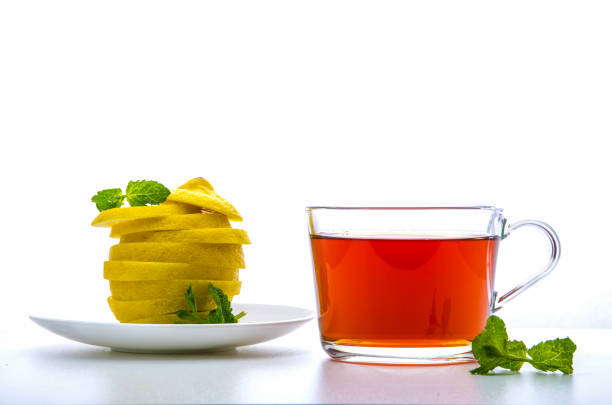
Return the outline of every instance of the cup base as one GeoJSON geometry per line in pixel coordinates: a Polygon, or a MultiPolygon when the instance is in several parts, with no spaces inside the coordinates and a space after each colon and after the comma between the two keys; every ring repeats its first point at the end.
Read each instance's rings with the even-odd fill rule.
{"type": "Polygon", "coordinates": [[[339,345],[330,341],[322,340],[321,343],[324,350],[333,360],[344,362],[355,363],[401,365],[441,365],[466,363],[475,361],[471,351],[471,345],[466,345],[449,347],[405,348],[373,347],[339,345]]]}

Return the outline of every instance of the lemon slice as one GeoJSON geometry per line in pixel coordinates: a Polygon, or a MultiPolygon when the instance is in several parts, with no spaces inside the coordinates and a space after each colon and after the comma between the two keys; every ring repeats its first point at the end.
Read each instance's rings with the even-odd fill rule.
{"type": "Polygon", "coordinates": [[[233,205],[223,198],[217,195],[209,182],[202,178],[196,178],[189,181],[175,190],[167,197],[167,201],[189,204],[213,211],[226,215],[231,221],[242,221],[242,217],[233,205]]]}
{"type": "MultiPolygon", "coordinates": [[[[181,309],[190,310],[184,295],[175,297],[145,300],[136,300],[128,301],[118,300],[112,297],[107,298],[109,305],[117,320],[121,322],[127,322],[159,315],[172,314],[181,309]]],[[[195,297],[198,311],[210,311],[218,307],[207,289],[204,295],[195,293],[195,297]]],[[[233,296],[227,296],[231,300],[233,296]]]]}
{"type": "Polygon", "coordinates": [[[201,209],[192,205],[172,203],[163,203],[165,204],[154,206],[146,206],[128,207],[114,208],[103,211],[94,219],[91,225],[98,227],[109,227],[121,221],[143,218],[160,217],[171,215],[190,214],[202,211],[201,209]]]}
{"type": "MultiPolygon", "coordinates": [[[[130,321],[126,323],[130,323],[155,324],[173,324],[177,321],[181,321],[175,313],[170,314],[166,314],[153,316],[130,321]]],[[[206,311],[204,312],[199,312],[197,313],[200,318],[205,319],[208,315],[210,311],[206,311]]]]}
{"type": "Polygon", "coordinates": [[[184,297],[185,292],[191,284],[195,295],[206,295],[209,283],[222,290],[227,295],[236,295],[240,293],[241,282],[237,281],[203,280],[163,280],[159,281],[109,281],[110,288],[113,299],[122,300],[144,300],[160,298],[184,297]]]}
{"type": "Polygon", "coordinates": [[[120,243],[139,242],[172,242],[181,243],[186,242],[195,243],[218,244],[251,244],[246,231],[240,229],[224,228],[209,228],[207,229],[202,229],[158,232],[144,232],[128,234],[121,237],[120,243]]]}
{"type": "Polygon", "coordinates": [[[108,280],[127,281],[168,280],[215,280],[238,281],[238,268],[208,267],[184,263],[143,262],[129,261],[106,261],[104,264],[104,278],[108,280]]]}
{"type": "Polygon", "coordinates": [[[217,195],[210,195],[188,190],[177,189],[172,191],[172,193],[168,196],[167,201],[171,201],[188,204],[196,206],[224,214],[232,221],[242,221],[242,218],[238,211],[227,201],[217,195]]]}
{"type": "Polygon", "coordinates": [[[139,243],[120,243],[111,247],[109,255],[109,260],[125,260],[130,261],[153,262],[185,263],[198,264],[204,266],[232,268],[245,268],[243,251],[241,245],[222,245],[186,243],[137,242],[139,243]]]}
{"type": "Polygon", "coordinates": [[[218,213],[209,211],[200,213],[180,215],[171,215],[163,217],[146,218],[136,219],[128,221],[122,221],[112,225],[110,236],[114,238],[122,237],[122,235],[139,232],[155,231],[178,230],[209,228],[230,228],[229,221],[226,216],[218,213]]]}
{"type": "Polygon", "coordinates": [[[214,188],[212,186],[207,180],[202,177],[198,177],[190,180],[184,184],[177,188],[199,192],[206,194],[215,194],[214,188]]]}

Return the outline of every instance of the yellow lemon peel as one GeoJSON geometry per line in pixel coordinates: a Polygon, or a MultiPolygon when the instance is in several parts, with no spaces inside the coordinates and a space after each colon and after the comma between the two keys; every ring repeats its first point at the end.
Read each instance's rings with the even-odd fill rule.
{"type": "Polygon", "coordinates": [[[167,197],[167,201],[189,204],[226,215],[231,221],[242,221],[242,217],[233,205],[223,198],[216,194],[208,181],[202,178],[196,178],[189,181],[177,189],[172,191],[170,195],[167,197]]]}
{"type": "Polygon", "coordinates": [[[201,192],[207,194],[215,194],[213,186],[207,180],[202,177],[198,177],[190,180],[184,184],[177,188],[188,190],[201,192]]]}
{"type": "Polygon", "coordinates": [[[92,221],[91,225],[98,227],[109,227],[123,221],[143,218],[160,217],[171,215],[190,214],[200,212],[201,208],[192,205],[172,203],[168,204],[165,203],[157,206],[146,206],[128,207],[114,208],[103,211],[92,221]]]}
{"type": "Polygon", "coordinates": [[[122,235],[139,232],[179,230],[210,228],[230,228],[229,221],[225,215],[209,211],[200,213],[177,215],[172,215],[161,217],[135,219],[127,221],[122,221],[112,225],[110,236],[113,238],[120,238],[122,235]]]}
{"type": "MultiPolygon", "coordinates": [[[[111,310],[119,322],[126,322],[158,315],[173,314],[180,310],[190,310],[187,302],[183,294],[170,298],[166,298],[143,300],[118,300],[112,297],[107,298],[111,310]]],[[[210,311],[218,307],[207,290],[204,295],[200,294],[195,296],[198,311],[210,311]]],[[[234,297],[227,295],[230,300],[234,297]]]]}
{"type": "Polygon", "coordinates": [[[238,268],[232,268],[212,267],[183,263],[144,262],[128,261],[106,261],[104,264],[104,278],[108,280],[127,281],[170,280],[215,280],[238,281],[238,268]]]}
{"type": "Polygon", "coordinates": [[[245,268],[243,251],[241,245],[220,245],[187,243],[136,242],[138,243],[120,243],[110,247],[109,260],[126,260],[131,261],[154,262],[186,263],[197,264],[205,266],[235,268],[245,268]]]}
{"type": "Polygon", "coordinates": [[[240,281],[200,280],[164,280],[160,281],[109,281],[112,299],[123,300],[144,300],[162,298],[182,297],[189,286],[191,285],[195,295],[204,295],[208,289],[208,284],[211,283],[216,287],[221,289],[227,295],[235,295],[239,294],[241,285],[240,281]]]}
{"type": "Polygon", "coordinates": [[[208,229],[182,230],[178,231],[152,232],[148,232],[132,233],[121,237],[120,243],[143,242],[168,242],[185,243],[226,244],[251,244],[246,231],[240,229],[224,228],[210,228],[208,229]]]}

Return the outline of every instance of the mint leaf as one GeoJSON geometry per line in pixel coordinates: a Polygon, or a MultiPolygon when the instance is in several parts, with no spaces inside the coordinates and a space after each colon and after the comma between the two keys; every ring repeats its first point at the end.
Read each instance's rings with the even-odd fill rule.
{"type": "Polygon", "coordinates": [[[488,318],[484,330],[478,335],[474,341],[480,343],[480,347],[486,347],[491,353],[500,355],[504,353],[506,344],[508,337],[505,324],[501,318],[493,315],[488,318]]]}
{"type": "Polygon", "coordinates": [[[175,324],[183,324],[192,323],[209,324],[232,323],[237,323],[239,319],[243,317],[246,313],[242,312],[237,315],[233,315],[232,312],[231,304],[226,294],[220,289],[216,288],[209,282],[208,288],[217,306],[217,308],[211,311],[205,319],[200,318],[197,311],[197,306],[195,301],[195,297],[191,284],[185,293],[185,297],[190,308],[190,311],[184,310],[177,311],[176,314],[182,321],[175,321],[175,324]]]}
{"type": "Polygon", "coordinates": [[[558,370],[566,374],[573,374],[573,354],[576,349],[576,345],[568,337],[561,339],[549,340],[538,344],[529,349],[528,353],[533,360],[530,364],[537,369],[543,371],[554,371],[558,370]]]}
{"type": "Polygon", "coordinates": [[[175,324],[201,323],[207,323],[206,321],[201,318],[197,315],[197,311],[196,313],[192,313],[188,311],[184,310],[179,310],[176,314],[179,318],[183,320],[184,321],[175,321],[175,324]]]}
{"type": "Polygon", "coordinates": [[[158,205],[165,201],[170,192],[165,186],[155,181],[138,180],[140,181],[129,181],[125,196],[119,188],[107,189],[100,191],[90,199],[95,203],[100,212],[108,209],[121,207],[126,197],[129,204],[133,206],[158,205]]]}
{"type": "Polygon", "coordinates": [[[184,295],[192,312],[197,313],[197,306],[195,300],[195,296],[193,292],[192,286],[190,285],[186,291],[184,295]]]}
{"type": "MultiPolygon", "coordinates": [[[[217,309],[210,312],[207,318],[211,323],[225,323],[225,315],[224,304],[228,302],[227,297],[221,290],[216,288],[209,282],[208,288],[214,300],[217,305],[217,309]],[[221,298],[225,296],[225,302],[221,298]]],[[[231,315],[231,308],[229,308],[230,312],[231,315]]]]}
{"type": "Polygon", "coordinates": [[[515,340],[511,341],[508,341],[506,345],[506,354],[510,357],[499,360],[499,367],[500,367],[514,371],[519,371],[524,363],[523,361],[519,360],[512,360],[512,357],[520,359],[526,358],[527,352],[527,348],[524,342],[515,340]]]}
{"type": "Polygon", "coordinates": [[[176,314],[178,317],[186,322],[177,321],[174,323],[208,323],[198,315],[197,306],[195,301],[195,297],[191,284],[186,291],[184,295],[191,311],[183,310],[179,310],[176,314]]]}
{"type": "Polygon", "coordinates": [[[561,371],[566,374],[573,374],[572,361],[576,346],[569,338],[552,340],[542,342],[528,350],[522,341],[509,341],[504,323],[499,317],[491,315],[488,319],[485,327],[472,343],[472,351],[480,367],[469,371],[473,374],[485,375],[497,367],[508,369],[514,371],[519,371],[525,362],[531,363],[536,369],[543,371],[561,371]],[[532,358],[527,357],[528,353],[532,358]]]}
{"type": "Polygon", "coordinates": [[[165,201],[170,194],[170,190],[168,189],[160,183],[155,181],[139,180],[137,181],[130,181],[126,189],[126,197],[129,204],[133,206],[158,205],[165,201]]]}
{"type": "MultiPolygon", "coordinates": [[[[212,283],[209,283],[208,288],[214,300],[217,305],[217,309],[210,312],[207,319],[210,323],[237,323],[239,318],[238,318],[232,314],[231,302],[229,300],[222,290],[213,286],[212,283]]],[[[244,316],[241,312],[240,317],[244,316]]]]}
{"type": "Polygon", "coordinates": [[[91,198],[91,201],[95,203],[98,210],[101,212],[108,209],[115,208],[119,208],[123,203],[125,196],[123,196],[121,189],[117,188],[112,188],[99,191],[98,193],[91,198]]]}
{"type": "Polygon", "coordinates": [[[485,327],[481,333],[476,337],[472,343],[472,351],[474,356],[479,363],[480,367],[471,371],[474,374],[485,374],[502,364],[504,360],[503,356],[506,351],[506,346],[508,338],[504,322],[499,317],[492,315],[487,320],[485,327]]]}

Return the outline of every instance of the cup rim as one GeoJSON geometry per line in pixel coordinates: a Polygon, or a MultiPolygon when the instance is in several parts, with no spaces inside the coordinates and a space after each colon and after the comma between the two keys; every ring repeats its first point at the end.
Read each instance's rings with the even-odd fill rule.
{"type": "Polygon", "coordinates": [[[488,210],[501,212],[504,209],[489,205],[455,205],[451,206],[307,206],[305,211],[309,212],[322,209],[331,210],[488,210]]]}

